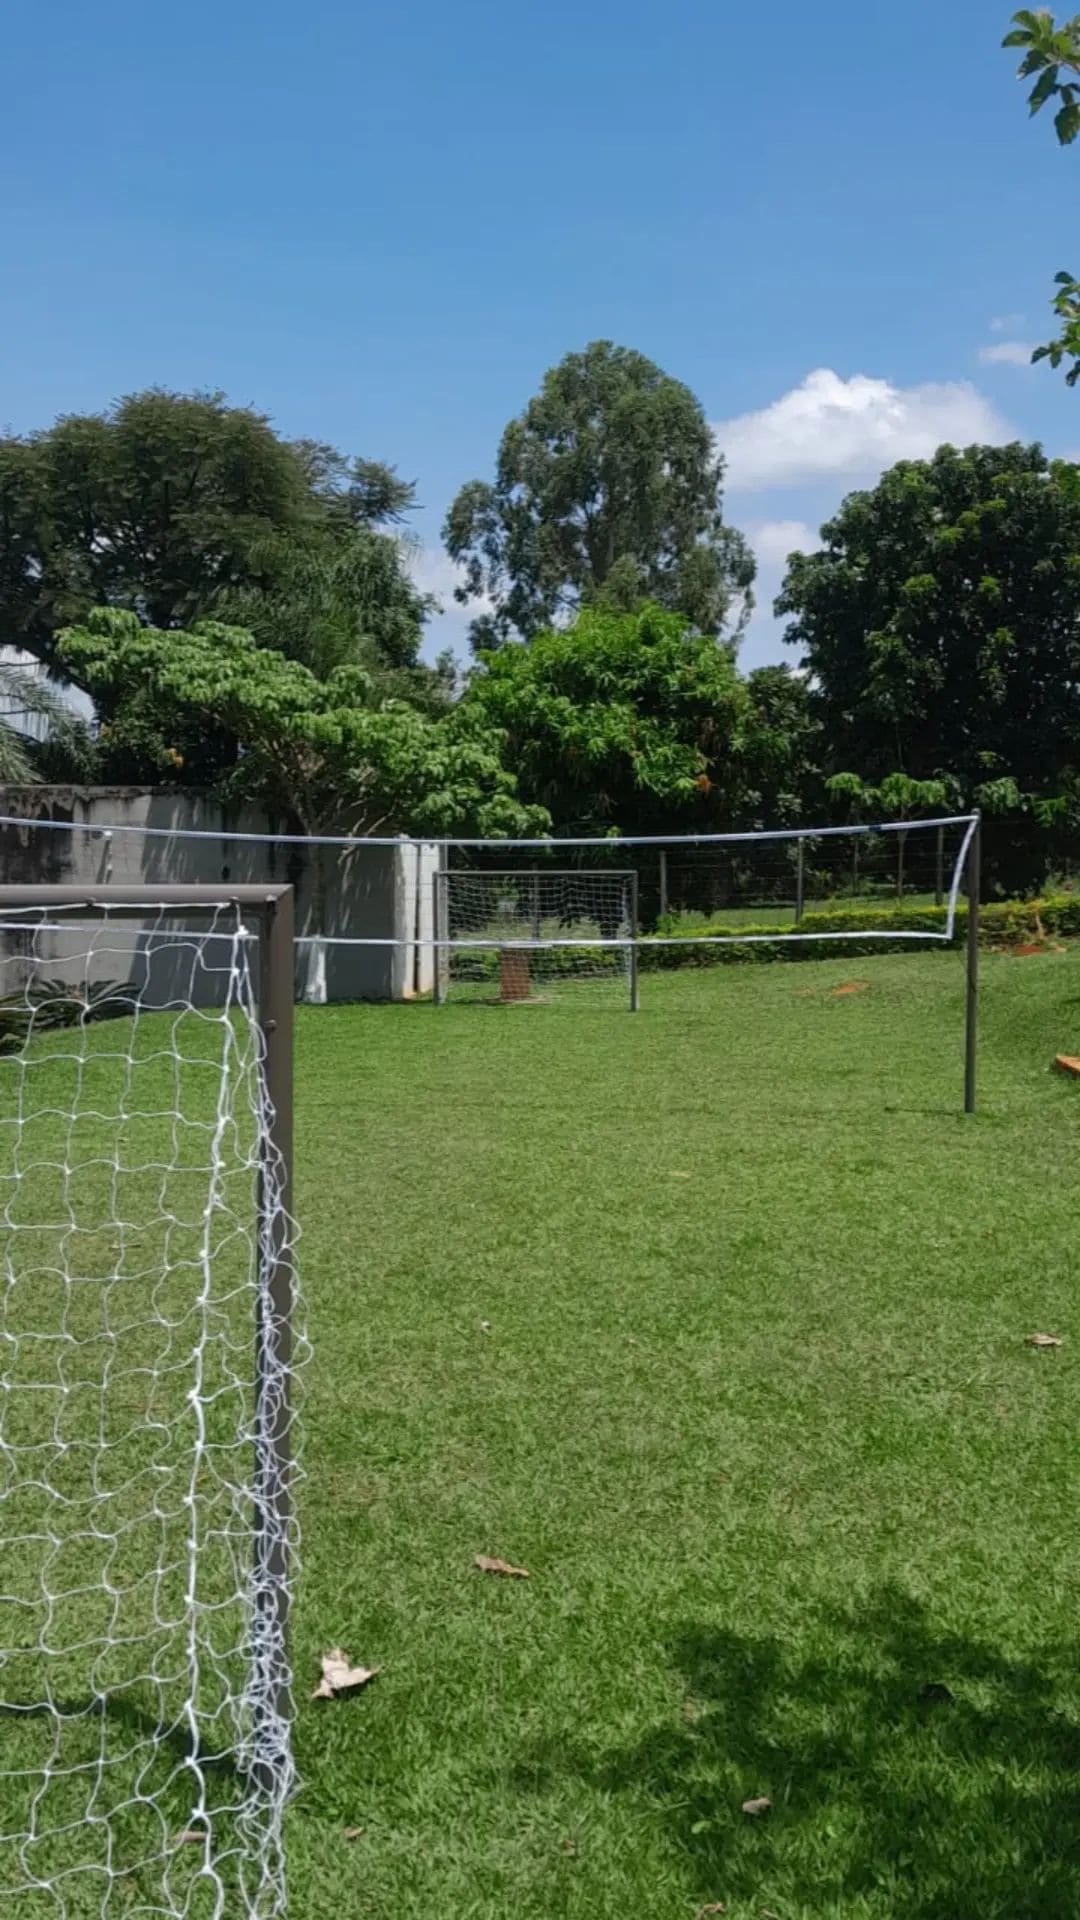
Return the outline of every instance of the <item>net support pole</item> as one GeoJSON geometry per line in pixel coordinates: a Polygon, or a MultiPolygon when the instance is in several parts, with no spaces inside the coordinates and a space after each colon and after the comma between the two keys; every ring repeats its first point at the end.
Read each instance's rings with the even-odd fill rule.
{"type": "Polygon", "coordinates": [[[270,1112],[259,1183],[259,1280],[255,1395],[255,1567],[254,1664],[255,1670],[254,1775],[263,1791],[273,1794],[290,1768],[286,1732],[291,1716],[288,1650],[290,1495],[290,1390],[293,1302],[293,1265],[289,1241],[292,1212],[293,1112],[294,898],[291,886],[269,896],[263,909],[260,948],[259,1015],[263,1039],[266,1094],[270,1112]]]}
{"type": "Polygon", "coordinates": [[[803,918],[805,893],[805,842],[801,836],[797,844],[795,923],[797,927],[801,924],[803,918]]]}
{"type": "Polygon", "coordinates": [[[936,833],[935,904],[939,908],[943,905],[944,895],[944,828],[939,826],[936,833]]]}
{"type": "Polygon", "coordinates": [[[976,815],[968,848],[966,882],[968,916],[966,954],[965,1059],[964,1110],[969,1115],[976,1110],[976,1080],[979,968],[979,928],[981,877],[981,819],[976,815]]]}
{"type": "Polygon", "coordinates": [[[640,1006],[639,983],[639,877],[636,870],[629,875],[630,940],[629,959],[630,1012],[637,1013],[640,1006]]]}
{"type": "Polygon", "coordinates": [[[441,859],[432,877],[433,1005],[442,1006],[446,999],[446,987],[444,969],[448,964],[448,955],[443,945],[443,923],[445,915],[446,889],[444,883],[445,870],[442,865],[441,859]]]}
{"type": "Polygon", "coordinates": [[[668,878],[667,855],[666,850],[661,849],[659,853],[659,909],[661,917],[666,916],[668,911],[668,878]]]}

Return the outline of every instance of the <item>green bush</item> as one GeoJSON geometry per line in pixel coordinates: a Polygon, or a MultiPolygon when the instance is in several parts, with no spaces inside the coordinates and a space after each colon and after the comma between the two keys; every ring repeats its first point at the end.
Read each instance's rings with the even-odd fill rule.
{"type": "MultiPolygon", "coordinates": [[[[617,972],[626,965],[621,949],[582,946],[528,949],[530,976],[535,985],[577,974],[586,968],[591,972],[606,971],[617,972]]],[[[500,973],[500,950],[495,948],[462,948],[454,951],[451,958],[453,980],[458,983],[484,983],[497,981],[500,973]]]]}
{"type": "MultiPolygon", "coordinates": [[[[829,958],[839,951],[860,955],[900,950],[914,944],[906,939],[854,938],[842,944],[812,935],[940,933],[944,931],[947,915],[945,907],[904,905],[835,907],[805,913],[800,926],[748,925],[733,929],[729,920],[716,919],[673,928],[669,937],[679,944],[650,946],[646,940],[640,952],[640,966],[651,969],[829,958]],[[728,935],[736,944],[701,945],[703,935],[728,935]],[[803,939],[789,942],[775,936],[798,931],[803,939]]],[[[1006,948],[1049,937],[1080,937],[1080,895],[1062,893],[1042,899],[989,902],[980,911],[980,945],[986,948],[1006,948]]],[[[953,945],[967,937],[967,903],[959,903],[956,910],[953,945]]]]}

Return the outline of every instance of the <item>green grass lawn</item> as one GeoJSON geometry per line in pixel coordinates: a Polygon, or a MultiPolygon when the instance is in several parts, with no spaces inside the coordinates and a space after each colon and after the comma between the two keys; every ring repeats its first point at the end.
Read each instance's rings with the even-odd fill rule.
{"type": "MultiPolygon", "coordinates": [[[[292,1920],[541,1920],[687,1920],[719,1901],[738,1920],[1072,1920],[1080,1907],[1080,1555],[1073,1515],[1080,1486],[1076,1201],[1080,1089],[1049,1073],[1053,1053],[1080,1049],[1080,950],[1028,959],[985,958],[979,1114],[962,1116],[962,958],[942,952],[643,975],[641,1014],[573,1004],[300,1009],[297,1030],[297,1203],[313,1357],[304,1392],[303,1572],[295,1622],[301,1791],[287,1821],[292,1920]],[[319,1652],[337,1643],[381,1674],[359,1697],[312,1704],[319,1652]],[[529,1580],[503,1581],[472,1569],[478,1553],[528,1567],[529,1580]],[[1060,1352],[1026,1348],[1036,1329],[1062,1336],[1060,1352]],[[757,1795],[773,1803],[760,1820],[740,1812],[757,1795]]],[[[28,1895],[11,1920],[59,1919],[51,1896],[28,1895]]],[[[149,1912],[118,1886],[109,1915],[149,1912]]],[[[0,1813],[12,1745],[0,1722],[0,1813]]]]}
{"type": "Polygon", "coordinates": [[[1049,1074],[1051,1054],[1080,1040],[1080,955],[985,961],[979,1115],[961,1116],[962,963],[955,954],[645,976],[640,1016],[576,1007],[327,1009],[300,1015],[298,1200],[315,1359],[308,1394],[303,1587],[295,1645],[304,1692],[321,1647],[337,1643],[383,1672],[361,1698],[300,1710],[296,1744],[305,1785],[290,1822],[292,1914],[503,1920],[505,1915],[682,1917],[722,1900],[729,1915],[954,1920],[1074,1915],[1080,1905],[1080,1729],[1076,1266],[1077,1089],[1049,1074]],[[471,1570],[475,1553],[498,1554],[531,1570],[529,1582],[501,1582],[471,1570]],[[1025,1348],[1035,1329],[1063,1336],[1060,1353],[1025,1348]],[[740,1803],[762,1794],[774,1811],[749,1820],[740,1803]],[[853,975],[867,990],[833,997],[853,975]]]}

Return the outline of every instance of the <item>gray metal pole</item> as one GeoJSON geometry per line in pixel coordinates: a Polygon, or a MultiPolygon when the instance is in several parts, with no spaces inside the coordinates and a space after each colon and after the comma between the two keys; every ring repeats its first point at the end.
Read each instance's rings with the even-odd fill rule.
{"type": "Polygon", "coordinates": [[[260,1279],[256,1336],[255,1473],[255,1556],[256,1578],[253,1654],[260,1682],[254,1735],[255,1775],[267,1789],[288,1756],[282,1749],[281,1728],[288,1725],[291,1712],[288,1660],[291,1376],[293,1296],[292,1214],[293,1118],[294,899],[292,887],[282,889],[263,907],[260,952],[259,1014],[263,1037],[266,1093],[270,1108],[268,1139],[263,1142],[258,1202],[260,1279]]]}
{"type": "Polygon", "coordinates": [[[442,942],[443,903],[445,891],[443,884],[445,870],[439,865],[432,877],[432,929],[433,951],[433,1004],[443,1006],[446,998],[444,968],[448,960],[442,942]]]}
{"type": "Polygon", "coordinates": [[[964,1111],[969,1114],[976,1109],[976,1073],[979,972],[979,918],[981,883],[981,820],[977,815],[968,851],[966,884],[967,888],[968,920],[966,958],[965,1071],[964,1111]]]}
{"type": "Polygon", "coordinates": [[[639,878],[636,870],[629,875],[630,897],[630,920],[631,944],[629,949],[630,1011],[635,1014],[640,1008],[638,943],[639,927],[639,878]]]}
{"type": "Polygon", "coordinates": [[[538,870],[534,866],[532,870],[531,891],[531,919],[532,939],[540,940],[541,924],[540,895],[540,883],[538,870]]]}
{"type": "Polygon", "coordinates": [[[668,879],[667,856],[666,850],[661,849],[659,855],[659,910],[661,916],[666,916],[668,909],[668,879]]]}
{"type": "Polygon", "coordinates": [[[938,827],[936,834],[935,904],[939,908],[943,905],[944,893],[944,827],[938,827]]]}
{"type": "Polygon", "coordinates": [[[800,837],[797,844],[796,896],[795,915],[795,924],[797,928],[802,922],[804,910],[805,875],[804,840],[800,837]]]}

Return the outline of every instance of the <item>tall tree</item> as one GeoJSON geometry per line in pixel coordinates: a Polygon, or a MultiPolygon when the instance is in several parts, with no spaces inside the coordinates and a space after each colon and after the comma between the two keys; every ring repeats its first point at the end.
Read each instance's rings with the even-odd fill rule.
{"type": "Polygon", "coordinates": [[[793,556],[775,610],[790,617],[785,637],[810,671],[832,771],[850,770],[874,786],[895,771],[921,781],[955,775],[966,801],[993,800],[1003,780],[1034,803],[1060,794],[1080,763],[1080,475],[1074,467],[1048,462],[1038,446],[941,448],[931,461],[899,463],[872,490],[851,494],[822,532],[822,550],[793,556]]]}
{"type": "MultiPolygon", "coordinates": [[[[278,650],[259,648],[249,633],[214,622],[165,631],[143,626],[131,611],[94,609],[84,624],[64,630],[58,638],[59,659],[109,704],[112,732],[121,744],[131,730],[140,744],[148,725],[159,739],[207,725],[232,737],[239,751],[218,786],[223,795],[259,800],[287,811],[305,834],[390,832],[518,834],[545,830],[547,815],[518,803],[512,776],[502,762],[502,739],[476,711],[455,710],[434,720],[402,701],[381,699],[361,667],[339,666],[325,681],[278,650]]],[[[325,932],[325,849],[319,847],[312,866],[312,914],[316,937],[325,932]]],[[[325,998],[324,948],[318,936],[308,952],[307,998],[325,998]]]]}
{"type": "Polygon", "coordinates": [[[685,617],[651,606],[630,615],[601,608],[584,609],[570,626],[541,633],[526,647],[505,647],[483,657],[462,703],[465,710],[476,709],[505,736],[508,763],[515,768],[522,799],[544,806],[560,830],[683,833],[756,822],[763,811],[775,822],[780,797],[797,793],[802,732],[800,683],[784,669],[772,669],[758,685],[739,678],[732,648],[694,630],[685,617]]]}
{"type": "Polygon", "coordinates": [[[489,650],[516,636],[527,640],[589,603],[628,611],[648,600],[685,615],[702,632],[716,634],[748,613],[755,562],[742,536],[724,524],[722,510],[723,461],[696,396],[639,353],[599,340],[547,372],[539,393],[505,430],[499,445],[494,483],[472,480],[457,494],[444,525],[447,552],[464,565],[464,582],[456,597],[464,604],[484,598],[489,604],[472,623],[473,646],[489,650]]]}
{"type": "Polygon", "coordinates": [[[259,648],[249,633],[214,622],[165,631],[142,625],[132,612],[105,608],[58,635],[58,660],[110,706],[113,734],[121,741],[130,726],[140,741],[150,709],[162,738],[172,729],[211,724],[226,731],[240,748],[223,782],[223,791],[279,807],[294,817],[303,833],[316,835],[332,831],[446,833],[456,830],[510,834],[545,830],[547,815],[519,803],[502,755],[503,740],[478,710],[457,708],[434,719],[402,701],[384,699],[361,668],[342,666],[324,680],[275,649],[259,648]]]}
{"type": "MultiPolygon", "coordinates": [[[[1003,42],[1004,47],[1025,50],[1018,72],[1021,80],[1035,79],[1029,95],[1030,112],[1034,115],[1050,102],[1055,104],[1054,125],[1060,145],[1071,145],[1080,133],[1080,13],[1059,24],[1048,10],[1021,10],[1014,15],[1012,27],[1003,42]]],[[[1075,386],[1080,379],[1080,281],[1067,269],[1055,275],[1054,310],[1061,324],[1057,337],[1033,351],[1033,361],[1047,359],[1056,368],[1066,361],[1073,362],[1066,374],[1067,385],[1075,386]]]]}
{"type": "Polygon", "coordinates": [[[395,527],[412,502],[412,489],[391,470],[370,461],[349,461],[330,447],[279,438],[264,415],[227,406],[221,394],[181,395],[154,390],[128,397],[106,414],[62,418],[52,428],[26,438],[0,439],[0,638],[52,661],[58,629],[100,604],[126,608],[160,630],[239,610],[267,641],[325,671],[347,660],[395,670],[415,667],[427,603],[412,585],[395,527]]]}

